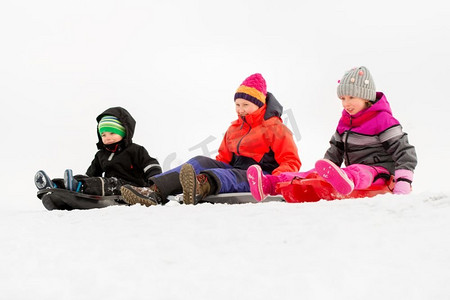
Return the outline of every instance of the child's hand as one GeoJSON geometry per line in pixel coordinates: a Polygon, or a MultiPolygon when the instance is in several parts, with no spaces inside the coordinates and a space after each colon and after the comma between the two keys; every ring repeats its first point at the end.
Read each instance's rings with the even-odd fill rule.
{"type": "Polygon", "coordinates": [[[409,194],[411,191],[411,185],[413,178],[413,172],[409,170],[397,170],[396,169],[394,178],[396,183],[395,184],[393,191],[394,194],[409,194]]]}

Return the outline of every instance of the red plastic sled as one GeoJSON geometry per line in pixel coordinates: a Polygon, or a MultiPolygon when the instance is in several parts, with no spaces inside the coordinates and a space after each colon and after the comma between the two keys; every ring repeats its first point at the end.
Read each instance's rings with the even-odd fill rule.
{"type": "Polygon", "coordinates": [[[379,194],[391,193],[394,185],[392,176],[385,185],[371,186],[370,188],[361,190],[355,190],[351,193],[347,195],[339,194],[332,186],[316,173],[311,173],[305,178],[296,178],[289,182],[281,182],[277,184],[277,189],[278,193],[282,194],[285,201],[291,203],[314,202],[321,200],[331,200],[355,198],[373,197],[379,194]]]}

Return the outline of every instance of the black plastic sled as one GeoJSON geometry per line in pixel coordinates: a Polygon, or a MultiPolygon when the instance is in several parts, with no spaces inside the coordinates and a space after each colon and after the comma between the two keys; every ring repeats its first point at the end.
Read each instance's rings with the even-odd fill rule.
{"type": "MultiPolygon", "coordinates": [[[[37,196],[47,210],[69,210],[78,209],[83,210],[88,209],[103,208],[115,205],[124,205],[128,206],[128,204],[124,202],[122,196],[118,195],[108,196],[101,196],[85,194],[64,189],[54,188],[52,189],[45,189],[37,191],[37,196]]],[[[227,193],[225,194],[212,195],[207,197],[199,203],[226,204],[234,204],[259,203],[252,197],[251,193],[227,193]]],[[[261,202],[281,201],[285,201],[281,195],[279,196],[269,196],[261,202]]]]}
{"type": "Polygon", "coordinates": [[[64,210],[83,209],[87,209],[102,208],[115,205],[127,205],[122,199],[121,195],[105,196],[101,196],[85,194],[71,191],[64,189],[53,188],[55,189],[45,189],[37,191],[37,197],[41,199],[42,203],[47,210],[64,210]]]}

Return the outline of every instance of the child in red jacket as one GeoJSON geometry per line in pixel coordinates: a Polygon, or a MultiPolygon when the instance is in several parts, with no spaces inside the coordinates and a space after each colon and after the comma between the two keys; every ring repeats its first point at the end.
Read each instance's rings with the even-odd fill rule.
{"type": "Polygon", "coordinates": [[[124,185],[121,190],[125,201],[130,204],[140,203],[147,206],[163,203],[168,195],[175,195],[182,192],[185,204],[195,204],[209,195],[222,193],[245,192],[250,191],[246,175],[247,168],[254,164],[259,165],[265,172],[276,175],[285,172],[293,172],[298,171],[301,165],[296,146],[291,132],[281,121],[282,107],[271,93],[266,91],[266,83],[261,74],[252,74],[239,87],[234,96],[236,111],[238,117],[227,130],[219,149],[216,159],[200,156],[192,158],[185,164],[149,179],[153,185],[149,188],[124,185]]]}

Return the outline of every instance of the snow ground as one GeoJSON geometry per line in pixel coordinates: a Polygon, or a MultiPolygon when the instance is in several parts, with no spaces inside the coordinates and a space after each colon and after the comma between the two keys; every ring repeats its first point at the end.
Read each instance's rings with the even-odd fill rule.
{"type": "Polygon", "coordinates": [[[1,231],[2,250],[0,276],[2,283],[2,299],[93,299],[97,298],[120,299],[324,299],[445,299],[449,296],[450,234],[450,198],[448,193],[435,194],[426,193],[407,196],[384,195],[372,198],[297,204],[275,203],[231,205],[205,204],[195,206],[173,205],[148,209],[140,206],[118,207],[85,211],[60,211],[46,212],[41,209],[5,210],[0,211],[2,227],[10,229],[1,231]]]}

